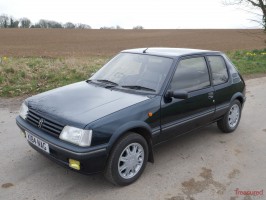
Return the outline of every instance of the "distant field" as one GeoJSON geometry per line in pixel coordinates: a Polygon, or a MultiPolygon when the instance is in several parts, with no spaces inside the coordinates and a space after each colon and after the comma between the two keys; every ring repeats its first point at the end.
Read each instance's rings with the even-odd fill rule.
{"type": "Polygon", "coordinates": [[[205,49],[225,51],[261,49],[265,48],[266,34],[263,34],[262,30],[77,30],[55,29],[0,29],[0,57],[6,56],[19,57],[25,56],[28,57],[34,57],[38,56],[45,57],[66,57],[73,56],[77,57],[92,56],[110,56],[124,49],[140,47],[155,47],[159,46],[174,47],[200,48],[205,49]]]}
{"type": "Polygon", "coordinates": [[[260,30],[75,30],[53,29],[0,29],[0,97],[10,97],[35,94],[54,88],[86,79],[92,73],[96,71],[102,66],[115,54],[124,49],[140,47],[153,47],[158,46],[177,47],[198,48],[225,51],[236,65],[242,74],[248,76],[254,76],[266,74],[266,50],[264,40],[266,40],[266,35],[260,30]]]}

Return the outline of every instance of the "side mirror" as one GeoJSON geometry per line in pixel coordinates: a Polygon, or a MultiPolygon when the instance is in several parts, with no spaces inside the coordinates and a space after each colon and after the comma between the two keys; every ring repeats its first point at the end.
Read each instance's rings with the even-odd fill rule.
{"type": "Polygon", "coordinates": [[[169,90],[169,92],[168,90],[165,96],[167,98],[173,98],[171,97],[178,99],[187,99],[188,97],[188,92],[183,90],[179,90],[173,91],[169,90]]]}

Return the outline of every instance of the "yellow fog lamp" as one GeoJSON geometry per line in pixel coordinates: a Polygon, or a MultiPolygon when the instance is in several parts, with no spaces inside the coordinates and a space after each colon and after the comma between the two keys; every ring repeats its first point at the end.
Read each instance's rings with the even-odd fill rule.
{"type": "Polygon", "coordinates": [[[69,159],[69,167],[74,168],[72,169],[80,170],[80,161],[78,161],[73,159],[69,159]]]}

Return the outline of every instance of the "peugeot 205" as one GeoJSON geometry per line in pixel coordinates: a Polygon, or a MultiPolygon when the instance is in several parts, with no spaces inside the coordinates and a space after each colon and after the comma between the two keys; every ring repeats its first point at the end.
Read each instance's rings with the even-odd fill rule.
{"type": "Polygon", "coordinates": [[[113,183],[121,186],[131,184],[139,178],[145,168],[147,161],[154,162],[153,147],[163,142],[206,125],[216,122],[220,130],[225,133],[233,132],[238,126],[245,99],[245,82],[235,67],[225,54],[216,51],[174,48],[142,48],[122,51],[87,80],[55,89],[27,98],[22,104],[19,115],[16,119],[17,124],[25,136],[30,146],[45,156],[62,165],[75,171],[87,174],[103,172],[106,178],[113,183]]]}

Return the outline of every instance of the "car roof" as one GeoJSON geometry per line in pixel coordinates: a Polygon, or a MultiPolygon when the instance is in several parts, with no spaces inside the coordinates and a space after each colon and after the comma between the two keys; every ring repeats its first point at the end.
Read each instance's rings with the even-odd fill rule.
{"type": "Polygon", "coordinates": [[[138,53],[152,55],[164,56],[171,57],[177,57],[189,55],[202,54],[208,54],[206,53],[215,54],[221,54],[221,52],[217,51],[205,50],[199,49],[181,48],[174,48],[156,47],[151,47],[147,48],[144,48],[128,49],[121,52],[134,53],[138,53]]]}

